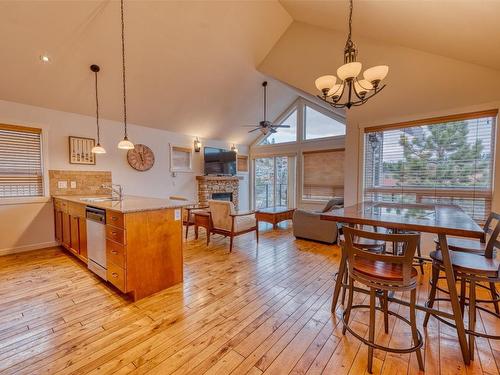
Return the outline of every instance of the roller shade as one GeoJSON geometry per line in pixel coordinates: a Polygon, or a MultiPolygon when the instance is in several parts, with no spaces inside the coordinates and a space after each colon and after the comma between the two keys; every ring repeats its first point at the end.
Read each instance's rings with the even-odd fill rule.
{"type": "Polygon", "coordinates": [[[41,130],[32,128],[0,124],[0,198],[29,197],[43,196],[43,173],[41,151],[41,130]]]}
{"type": "Polygon", "coordinates": [[[484,221],[491,209],[496,112],[485,112],[473,117],[469,114],[462,117],[441,118],[440,121],[431,120],[409,123],[407,127],[399,126],[379,127],[365,133],[365,143],[364,199],[368,201],[387,201],[405,203],[434,203],[458,205],[479,222],[484,221]]]}
{"type": "Polygon", "coordinates": [[[326,200],[335,197],[342,197],[344,194],[344,166],[345,152],[343,148],[336,150],[328,150],[303,152],[303,174],[304,178],[303,191],[303,200],[326,200]]]}

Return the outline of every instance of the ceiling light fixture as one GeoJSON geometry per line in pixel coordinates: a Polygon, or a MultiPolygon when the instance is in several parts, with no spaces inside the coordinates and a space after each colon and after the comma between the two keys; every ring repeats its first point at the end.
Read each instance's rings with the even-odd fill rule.
{"type": "Polygon", "coordinates": [[[50,57],[48,55],[44,54],[45,55],[40,55],[39,58],[42,63],[50,63],[51,61],[50,57]]]}
{"type": "Polygon", "coordinates": [[[336,108],[359,106],[365,103],[384,88],[385,84],[381,86],[380,83],[387,75],[389,67],[386,65],[375,66],[364,71],[362,80],[357,78],[362,69],[362,64],[356,61],[358,51],[351,39],[352,27],[353,0],[350,0],[349,21],[349,31],[344,50],[344,64],[337,69],[337,75],[340,81],[337,85],[337,77],[330,75],[320,76],[315,82],[317,89],[323,94],[318,96],[319,98],[336,108]],[[340,100],[345,97],[343,101],[340,100]]]}
{"type": "Polygon", "coordinates": [[[134,149],[134,144],[128,139],[127,128],[127,118],[126,95],[126,78],[125,55],[125,40],[124,31],[125,27],[124,20],[124,2],[125,1],[121,0],[120,4],[121,4],[121,44],[122,50],[122,71],[123,93],[123,104],[124,126],[124,136],[123,140],[119,142],[118,147],[119,149],[123,149],[127,150],[134,149]]]}
{"type": "Polygon", "coordinates": [[[100,70],[99,66],[94,64],[90,66],[90,70],[95,73],[95,89],[96,111],[96,116],[97,138],[97,145],[92,148],[91,152],[97,154],[105,154],[106,150],[100,145],[100,136],[99,115],[99,110],[98,89],[98,81],[97,74],[100,70]]]}

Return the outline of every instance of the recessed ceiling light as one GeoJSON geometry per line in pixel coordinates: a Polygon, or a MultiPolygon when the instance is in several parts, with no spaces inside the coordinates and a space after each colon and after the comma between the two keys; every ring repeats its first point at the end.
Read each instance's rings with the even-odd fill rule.
{"type": "Polygon", "coordinates": [[[44,54],[45,55],[40,55],[40,57],[39,57],[42,63],[50,63],[51,61],[50,57],[48,55],[44,54]]]}

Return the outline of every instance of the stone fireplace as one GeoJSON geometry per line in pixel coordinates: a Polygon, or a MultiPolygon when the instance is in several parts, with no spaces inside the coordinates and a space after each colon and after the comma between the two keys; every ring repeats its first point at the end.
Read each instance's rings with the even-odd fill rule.
{"type": "Polygon", "coordinates": [[[211,199],[215,199],[232,201],[236,209],[238,209],[239,199],[239,182],[240,178],[236,176],[198,176],[196,177],[198,184],[198,199],[200,204],[206,204],[211,199]]]}

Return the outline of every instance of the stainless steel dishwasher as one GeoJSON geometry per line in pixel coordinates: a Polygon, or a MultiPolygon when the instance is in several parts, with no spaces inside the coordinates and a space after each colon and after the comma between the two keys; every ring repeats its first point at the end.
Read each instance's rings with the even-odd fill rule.
{"type": "Polygon", "coordinates": [[[87,237],[88,268],[93,272],[103,279],[107,281],[106,270],[107,272],[106,255],[106,234],[105,230],[106,218],[106,211],[95,207],[87,206],[86,211],[87,237]]]}

